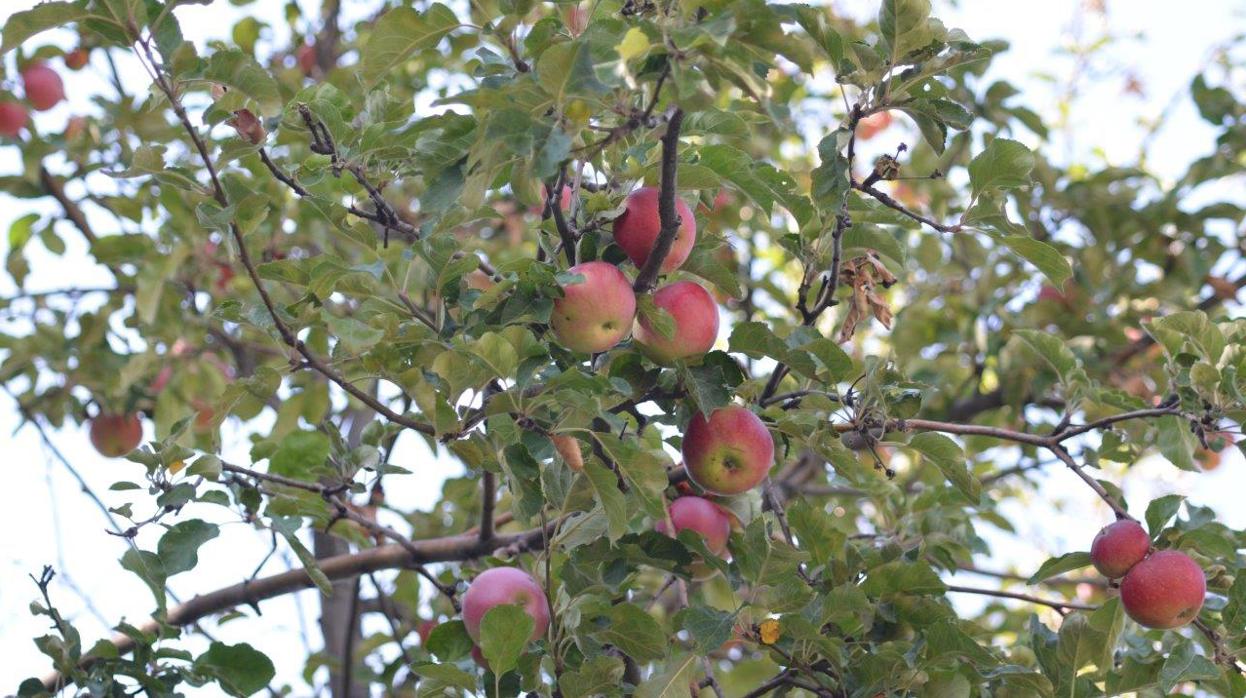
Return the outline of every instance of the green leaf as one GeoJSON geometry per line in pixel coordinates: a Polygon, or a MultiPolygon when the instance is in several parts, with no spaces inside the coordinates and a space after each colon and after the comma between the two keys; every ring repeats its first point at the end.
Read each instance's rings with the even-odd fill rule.
{"type": "Polygon", "coordinates": [[[666,309],[657,307],[651,294],[644,294],[637,297],[637,312],[639,319],[665,339],[670,340],[674,338],[676,329],[675,319],[666,309]]]}
{"type": "Polygon", "coordinates": [[[1058,288],[1062,288],[1067,280],[1072,277],[1073,271],[1071,265],[1064,255],[1051,245],[1030,237],[1019,235],[995,235],[994,238],[1007,246],[1014,252],[1035,266],[1041,272],[1058,288]]]}
{"type": "Polygon", "coordinates": [[[625,666],[621,658],[608,655],[600,655],[584,661],[577,669],[565,672],[559,679],[559,687],[566,698],[594,698],[615,693],[622,682],[625,671],[625,666]]]}
{"type": "Polygon", "coordinates": [[[295,530],[286,531],[282,530],[282,534],[287,543],[294,552],[312,582],[325,598],[333,595],[332,583],[321,569],[315,556],[298,538],[295,530]]]}
{"type": "Polygon", "coordinates": [[[908,445],[921,453],[937,467],[951,483],[957,487],[972,503],[977,503],[981,495],[981,484],[969,469],[961,447],[944,435],[933,432],[923,432],[913,437],[908,445]]]}
{"type": "Polygon", "coordinates": [[[459,26],[459,21],[452,10],[440,3],[434,3],[422,14],[408,7],[398,7],[387,12],[375,23],[370,36],[361,53],[361,71],[365,83],[372,84],[415,52],[433,48],[451,31],[459,26]]]}
{"type": "Polygon", "coordinates": [[[485,613],[480,625],[481,650],[491,670],[497,676],[501,676],[514,668],[533,631],[534,621],[521,606],[507,604],[493,607],[485,613]]]}
{"type": "Polygon", "coordinates": [[[283,103],[279,86],[272,76],[249,55],[237,49],[219,50],[209,57],[204,72],[204,78],[225,85],[255,101],[261,114],[266,117],[273,117],[281,114],[283,103]]]}
{"type": "Polygon", "coordinates": [[[246,643],[231,645],[213,641],[208,651],[198,657],[195,662],[196,670],[215,677],[220,685],[230,694],[236,696],[249,696],[266,688],[275,675],[275,669],[271,660],[265,655],[246,643]]]}
{"type": "Polygon", "coordinates": [[[474,643],[467,631],[464,623],[460,620],[451,620],[436,625],[429,634],[425,647],[442,662],[456,661],[469,655],[474,643]]]}
{"type": "Polygon", "coordinates": [[[1156,539],[1167,524],[1177,513],[1185,499],[1183,495],[1171,494],[1157,498],[1149,503],[1145,514],[1147,529],[1152,539],[1156,539]]]}
{"type": "Polygon", "coordinates": [[[704,414],[708,414],[730,402],[732,398],[732,388],[742,382],[743,377],[738,366],[729,356],[722,352],[710,352],[699,366],[679,365],[679,372],[681,381],[694,405],[704,414]]]}
{"type": "Polygon", "coordinates": [[[699,652],[706,654],[718,649],[731,639],[737,615],[702,605],[694,605],[684,609],[675,615],[675,620],[692,638],[699,652]]]}
{"type": "Polygon", "coordinates": [[[810,553],[811,561],[816,565],[823,565],[841,556],[846,539],[845,535],[836,529],[828,513],[819,506],[815,507],[804,498],[794,498],[788,505],[787,516],[792,529],[804,548],[810,553]]]}
{"type": "Polygon", "coordinates": [[[1062,379],[1066,379],[1077,366],[1077,360],[1065,342],[1050,333],[1034,330],[1017,330],[1012,334],[1024,342],[1049,364],[1062,379]]]}
{"type": "Polygon", "coordinates": [[[994,189],[1006,189],[1024,186],[1030,183],[1030,174],[1035,164],[1034,154],[1021,143],[1009,139],[995,138],[986,149],[973,159],[969,166],[970,184],[975,196],[994,189]]]}
{"type": "Polygon", "coordinates": [[[585,465],[585,474],[593,487],[596,497],[607,517],[609,537],[611,541],[615,541],[628,531],[628,522],[629,518],[626,499],[618,486],[618,478],[614,472],[594,460],[590,460],[585,465]]]}
{"type": "Polygon", "coordinates": [[[636,605],[629,603],[620,603],[611,607],[602,615],[604,628],[594,632],[593,636],[600,641],[616,646],[625,654],[640,662],[645,662],[659,659],[665,656],[670,644],[669,635],[654,618],[636,605]]]}
{"type": "Polygon", "coordinates": [[[1206,657],[1197,653],[1194,645],[1189,639],[1182,639],[1172,650],[1161,668],[1159,678],[1160,688],[1166,693],[1172,692],[1178,683],[1218,678],[1220,671],[1213,662],[1206,657]]]}
{"type": "Polygon", "coordinates": [[[219,530],[217,526],[198,519],[192,519],[178,522],[162,536],[157,547],[157,552],[163,564],[166,575],[170,576],[193,569],[198,563],[197,552],[199,547],[207,541],[217,537],[219,530]]]}
{"type": "Polygon", "coordinates": [[[62,2],[44,2],[28,10],[13,13],[5,20],[2,32],[4,41],[0,45],[0,56],[12,50],[29,38],[41,32],[79,20],[88,15],[87,10],[80,3],[62,2]]]}
{"type": "Polygon", "coordinates": [[[890,62],[894,65],[899,64],[904,57],[912,52],[925,47],[936,39],[928,21],[931,10],[930,0],[883,0],[879,11],[878,18],[880,44],[891,58],[890,62]]]}
{"type": "Polygon", "coordinates": [[[694,678],[699,658],[697,654],[691,654],[678,660],[668,663],[664,671],[657,672],[639,685],[635,693],[635,698],[690,698],[689,684],[694,678]]]}
{"type": "Polygon", "coordinates": [[[1195,436],[1189,429],[1188,422],[1175,415],[1166,415],[1157,420],[1157,445],[1162,456],[1175,466],[1183,470],[1198,472],[1200,468],[1194,458],[1193,454],[1200,445],[1195,436]]]}
{"type": "Polygon", "coordinates": [[[327,473],[326,461],[329,455],[331,446],[328,437],[321,432],[299,431],[286,436],[281,442],[277,450],[270,458],[269,472],[275,475],[279,475],[314,483],[317,475],[327,473]]]}
{"type": "Polygon", "coordinates": [[[1090,552],[1082,551],[1068,553],[1045,561],[1033,575],[1026,582],[1032,585],[1070,571],[1086,567],[1091,564],[1090,552]]]}
{"type": "Polygon", "coordinates": [[[909,562],[901,560],[895,560],[869,570],[866,579],[861,585],[862,590],[871,597],[877,598],[899,593],[908,594],[938,594],[946,591],[946,586],[931,566],[924,562],[909,562]]]}

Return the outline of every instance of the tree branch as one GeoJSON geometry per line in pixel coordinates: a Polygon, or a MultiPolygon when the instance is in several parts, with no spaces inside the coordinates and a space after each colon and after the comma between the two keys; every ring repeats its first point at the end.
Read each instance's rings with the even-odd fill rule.
{"type": "Polygon", "coordinates": [[[1019,600],[1050,607],[1062,613],[1066,610],[1094,610],[1098,607],[1064,601],[1047,599],[1009,591],[960,586],[956,585],[947,585],[946,590],[952,592],[982,595],[1019,600]]]}
{"type": "MultiPolygon", "coordinates": [[[[390,544],[352,553],[319,560],[320,571],[330,580],[349,578],[381,570],[399,568],[409,565],[472,560],[506,550],[535,550],[541,545],[546,529],[538,528],[518,533],[498,536],[488,542],[483,542],[473,533],[410,542],[410,546],[390,544]]],[[[163,625],[178,627],[191,624],[207,616],[243,605],[258,606],[258,602],[315,586],[305,569],[295,569],[274,575],[233,585],[195,597],[169,610],[163,624],[154,619],[140,626],[141,632],[155,635],[163,625]]],[[[135,641],[127,635],[116,635],[110,641],[118,654],[126,654],[135,648],[135,641]]],[[[56,672],[42,679],[48,690],[64,685],[65,678],[56,672]]],[[[78,665],[84,670],[100,659],[95,656],[87,654],[78,665]]],[[[549,525],[554,529],[562,522],[560,518],[549,525]]]]}
{"type": "Polygon", "coordinates": [[[659,234],[645,263],[638,274],[633,286],[636,293],[646,293],[652,288],[671,249],[682,222],[675,205],[678,162],[678,142],[684,114],[680,108],[676,107],[671,110],[666,132],[662,138],[661,178],[658,209],[661,225],[659,234]]]}

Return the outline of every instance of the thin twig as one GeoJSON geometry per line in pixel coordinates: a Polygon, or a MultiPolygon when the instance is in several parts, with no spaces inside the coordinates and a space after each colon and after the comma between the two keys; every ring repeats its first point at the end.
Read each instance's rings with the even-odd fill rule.
{"type": "Polygon", "coordinates": [[[1050,607],[1058,611],[1069,610],[1094,610],[1098,607],[1058,600],[1047,599],[1009,591],[952,585],[947,585],[946,589],[951,592],[973,594],[1013,599],[1050,607]]]}

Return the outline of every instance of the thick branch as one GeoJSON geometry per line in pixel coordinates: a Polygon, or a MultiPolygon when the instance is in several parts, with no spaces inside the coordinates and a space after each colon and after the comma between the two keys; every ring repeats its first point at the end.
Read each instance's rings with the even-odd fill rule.
{"type": "MultiPolygon", "coordinates": [[[[505,549],[536,550],[542,545],[544,529],[538,528],[519,533],[499,536],[485,543],[473,534],[462,534],[449,537],[409,542],[410,546],[389,544],[354,553],[319,560],[320,571],[330,580],[349,578],[379,570],[399,568],[411,565],[476,559],[505,549]]],[[[169,610],[165,625],[180,627],[188,625],[208,616],[242,605],[258,606],[258,602],[315,586],[308,573],[301,568],[238,584],[195,597],[169,610]]],[[[111,640],[118,654],[128,653],[135,648],[134,640],[128,636],[118,635],[111,640]]],[[[53,673],[42,680],[46,688],[52,690],[65,685],[64,677],[53,673]]],[[[154,619],[140,626],[143,632],[154,635],[162,625],[154,619]]],[[[98,659],[88,654],[79,666],[85,669],[98,659]]],[[[554,521],[550,527],[556,527],[560,521],[554,521]]]]}
{"type": "Polygon", "coordinates": [[[661,177],[659,199],[659,217],[661,224],[660,231],[653,248],[634,282],[634,290],[638,293],[646,293],[652,288],[671,249],[682,222],[675,205],[678,156],[678,142],[683,119],[683,111],[677,107],[672,109],[668,122],[666,133],[662,137],[661,177]]]}

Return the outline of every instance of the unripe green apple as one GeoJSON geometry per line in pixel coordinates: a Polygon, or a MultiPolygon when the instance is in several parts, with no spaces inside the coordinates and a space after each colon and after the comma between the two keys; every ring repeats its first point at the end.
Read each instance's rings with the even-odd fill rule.
{"type": "MultiPolygon", "coordinates": [[[[613,222],[613,233],[615,241],[637,267],[643,267],[653,249],[661,229],[659,209],[659,189],[655,187],[642,187],[629,195],[626,201],[626,210],[613,222]]],[[[682,199],[676,197],[675,202],[676,211],[681,221],[673,243],[659,271],[668,273],[680,267],[689,256],[696,238],[696,222],[692,211],[682,199]]]]}
{"type": "Polygon", "coordinates": [[[683,440],[682,449],[685,468],[693,482],[709,492],[722,495],[740,494],[753,488],[765,479],[774,461],[774,449],[773,440],[767,428],[757,416],[746,408],[736,405],[729,405],[713,412],[708,419],[700,413],[695,414],[690,421],[683,440]]]}
{"type": "Polygon", "coordinates": [[[1098,571],[1106,577],[1114,579],[1122,577],[1134,566],[1145,558],[1151,546],[1150,537],[1138,522],[1130,519],[1122,519],[1104,527],[1096,536],[1092,544],[1090,552],[1092,563],[1098,571]]]}
{"type": "Polygon", "coordinates": [[[713,298],[703,287],[693,281],[678,281],[660,289],[652,296],[656,306],[670,314],[674,322],[674,334],[668,339],[642,317],[638,318],[633,329],[634,340],[643,353],[659,364],[672,365],[675,361],[705,354],[712,348],[717,338],[719,326],[718,310],[713,298]]]}
{"type": "Polygon", "coordinates": [[[1204,572],[1194,560],[1184,553],[1176,550],[1165,550],[1154,553],[1134,566],[1125,576],[1120,588],[1120,597],[1126,612],[1134,621],[1146,627],[1158,629],[1171,629],[1187,624],[1196,617],[1204,602],[1206,583],[1204,572]]]}
{"type": "Polygon", "coordinates": [[[577,264],[568,272],[584,276],[583,282],[562,285],[564,296],[555,301],[550,321],[551,328],[561,343],[573,351],[591,353],[602,352],[615,346],[629,334],[635,316],[636,300],[630,282],[616,266],[600,261],[577,264]]]}

